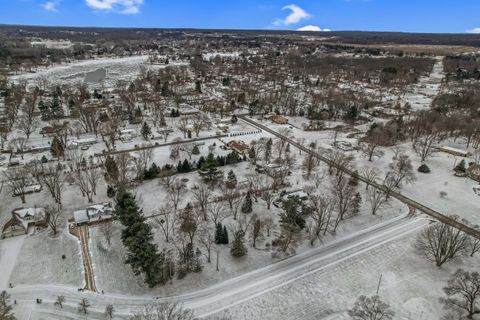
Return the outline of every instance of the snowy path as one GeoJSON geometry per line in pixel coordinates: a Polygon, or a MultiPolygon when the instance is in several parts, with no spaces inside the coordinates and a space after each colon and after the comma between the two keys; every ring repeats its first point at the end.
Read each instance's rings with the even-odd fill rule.
{"type": "Polygon", "coordinates": [[[78,314],[76,307],[79,300],[85,296],[92,305],[89,312],[89,317],[95,319],[96,314],[99,319],[107,304],[114,304],[117,316],[126,316],[141,305],[154,301],[181,301],[186,307],[194,309],[197,316],[202,318],[232,307],[286,285],[290,283],[325,269],[332,268],[349,259],[355,258],[379,246],[416,231],[430,222],[424,218],[416,218],[398,217],[393,219],[340,239],[326,246],[318,247],[309,251],[220,283],[204,289],[176,296],[158,298],[146,296],[102,295],[87,292],[82,293],[73,288],[57,286],[19,286],[10,290],[13,299],[16,299],[23,312],[29,313],[34,310],[31,319],[44,319],[47,313],[49,319],[55,319],[61,314],[60,319],[83,319],[82,315],[78,314]],[[58,310],[52,305],[58,295],[64,295],[66,299],[66,305],[63,310],[58,310]],[[33,303],[37,297],[43,299],[44,303],[40,306],[33,303]]]}
{"type": "Polygon", "coordinates": [[[403,98],[403,104],[408,103],[412,106],[412,111],[425,110],[430,108],[432,102],[436,95],[440,92],[442,80],[445,78],[443,62],[443,57],[439,56],[440,57],[436,57],[434,66],[430,75],[425,77],[421,77],[417,83],[413,85],[409,91],[403,98]]]}

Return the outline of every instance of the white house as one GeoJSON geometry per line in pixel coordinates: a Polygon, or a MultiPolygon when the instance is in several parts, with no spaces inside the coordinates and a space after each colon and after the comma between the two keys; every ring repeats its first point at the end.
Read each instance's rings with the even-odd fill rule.
{"type": "Polygon", "coordinates": [[[102,203],[98,204],[92,205],[84,209],[80,210],[74,212],[74,218],[76,225],[88,224],[105,220],[111,219],[113,216],[113,209],[111,203],[102,203]]]}

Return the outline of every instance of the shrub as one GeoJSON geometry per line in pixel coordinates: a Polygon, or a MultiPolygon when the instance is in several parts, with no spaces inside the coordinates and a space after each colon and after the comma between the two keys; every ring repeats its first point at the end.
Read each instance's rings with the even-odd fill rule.
{"type": "Polygon", "coordinates": [[[425,164],[423,164],[418,168],[418,172],[425,173],[430,173],[431,171],[429,167],[425,164]]]}

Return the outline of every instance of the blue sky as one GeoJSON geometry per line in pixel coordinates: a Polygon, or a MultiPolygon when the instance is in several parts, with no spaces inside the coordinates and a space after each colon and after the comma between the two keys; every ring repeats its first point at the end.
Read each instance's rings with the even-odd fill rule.
{"type": "Polygon", "coordinates": [[[452,33],[475,32],[480,33],[480,0],[300,0],[296,1],[284,0],[128,0],[0,0],[0,24],[11,24],[117,27],[203,28],[252,29],[296,29],[303,28],[309,30],[357,30],[423,32],[447,32],[452,33]]]}

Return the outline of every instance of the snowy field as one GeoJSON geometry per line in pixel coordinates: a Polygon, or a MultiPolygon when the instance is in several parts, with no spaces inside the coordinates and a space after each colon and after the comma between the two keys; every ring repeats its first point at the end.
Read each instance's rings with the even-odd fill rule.
{"type": "MultiPolygon", "coordinates": [[[[460,261],[454,262],[441,268],[436,268],[417,254],[412,247],[415,237],[410,235],[382,245],[370,251],[347,260],[338,265],[319,271],[227,310],[210,316],[206,319],[255,319],[276,320],[302,319],[311,320],[321,319],[336,320],[346,320],[351,318],[346,313],[360,295],[373,295],[376,291],[380,276],[382,276],[380,292],[384,300],[388,302],[396,313],[395,319],[404,320],[439,320],[443,312],[438,299],[441,295],[441,290],[451,275],[458,267],[460,261]]],[[[475,270],[480,263],[480,258],[463,258],[462,267],[468,270],[475,270]]]]}
{"type": "Polygon", "coordinates": [[[155,69],[164,68],[167,66],[174,66],[184,64],[182,63],[172,63],[168,65],[152,65],[147,62],[149,56],[136,56],[121,58],[102,58],[77,62],[69,64],[54,66],[45,70],[40,70],[36,73],[30,73],[12,76],[12,81],[18,81],[25,80],[33,84],[40,78],[45,78],[54,83],[63,84],[73,84],[84,81],[88,84],[97,86],[101,84],[107,87],[113,87],[117,81],[122,80],[127,81],[135,79],[143,68],[150,69],[155,69]]]}

